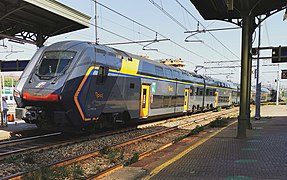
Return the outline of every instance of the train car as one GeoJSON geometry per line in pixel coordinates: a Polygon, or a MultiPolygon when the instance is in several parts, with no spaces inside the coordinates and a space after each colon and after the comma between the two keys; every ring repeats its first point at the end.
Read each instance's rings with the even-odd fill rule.
{"type": "MultiPolygon", "coordinates": [[[[269,89],[262,87],[261,88],[260,97],[260,101],[263,102],[269,102],[271,101],[272,91],[269,90],[269,89]]],[[[256,88],[254,87],[252,87],[251,92],[251,100],[254,104],[256,101],[256,88]]]]}
{"type": "Polygon", "coordinates": [[[94,129],[96,127],[107,127],[112,126],[117,123],[123,123],[131,120],[136,121],[143,119],[151,119],[166,116],[171,116],[209,109],[232,104],[232,93],[234,90],[229,84],[182,70],[153,61],[116,49],[101,45],[96,45],[88,42],[74,41],[66,41],[57,43],[47,47],[40,48],[33,57],[27,66],[15,88],[14,95],[16,101],[19,108],[24,108],[28,111],[23,119],[28,123],[35,123],[38,127],[69,128],[84,130],[94,129]]]}

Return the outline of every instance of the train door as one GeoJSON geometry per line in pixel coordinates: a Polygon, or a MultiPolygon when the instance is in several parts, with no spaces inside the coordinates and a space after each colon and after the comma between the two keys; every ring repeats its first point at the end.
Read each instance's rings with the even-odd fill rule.
{"type": "Polygon", "coordinates": [[[214,107],[217,107],[218,105],[218,98],[219,92],[217,90],[215,93],[215,102],[214,107]]]}
{"type": "Polygon", "coordinates": [[[232,105],[232,92],[230,92],[229,95],[229,101],[228,105],[232,105]]]}
{"type": "Polygon", "coordinates": [[[189,93],[189,89],[187,89],[189,88],[185,89],[184,98],[184,111],[185,113],[188,109],[189,93]]]}
{"type": "Polygon", "coordinates": [[[141,94],[141,100],[140,115],[142,117],[148,117],[149,113],[149,109],[150,93],[150,85],[142,85],[141,94]]]}

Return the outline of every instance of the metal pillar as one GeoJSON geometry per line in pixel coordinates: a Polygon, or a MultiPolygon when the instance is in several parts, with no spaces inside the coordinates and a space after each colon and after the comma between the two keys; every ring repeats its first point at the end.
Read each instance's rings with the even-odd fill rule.
{"type": "Polygon", "coordinates": [[[248,78],[247,85],[247,92],[246,107],[247,119],[246,124],[247,122],[247,127],[248,129],[252,129],[252,125],[250,121],[251,113],[250,105],[251,101],[250,102],[251,96],[251,83],[252,65],[252,54],[250,53],[252,48],[252,41],[253,27],[255,23],[255,18],[253,16],[249,16],[250,18],[249,32],[248,36],[249,40],[248,45],[248,67],[247,74],[248,78]]]}
{"type": "Polygon", "coordinates": [[[256,106],[255,119],[258,120],[261,118],[260,111],[260,107],[261,91],[261,83],[259,82],[259,78],[260,56],[260,52],[259,48],[260,50],[261,38],[261,17],[259,20],[258,38],[258,46],[257,59],[257,63],[256,80],[256,106]]]}
{"type": "Polygon", "coordinates": [[[277,84],[276,99],[276,106],[280,105],[279,104],[279,97],[280,93],[279,95],[280,87],[280,74],[279,76],[280,72],[280,66],[278,63],[278,67],[277,80],[277,84]]]}
{"type": "MultiPolygon", "coordinates": [[[[249,40],[250,38],[249,45],[250,43],[248,50],[249,54],[248,63],[248,67],[247,74],[248,78],[246,79],[248,79],[247,84],[247,95],[246,104],[247,122],[246,120],[247,125],[247,129],[252,129],[252,125],[250,121],[251,113],[250,105],[251,103],[251,80],[252,64],[252,59],[251,59],[252,57],[250,53],[251,47],[251,43],[252,41],[250,37],[249,40]]],[[[248,35],[251,37],[252,37],[252,34],[248,35]]]]}
{"type": "Polygon", "coordinates": [[[247,13],[243,15],[242,22],[242,44],[241,65],[241,73],[240,94],[240,111],[238,119],[238,125],[237,138],[241,139],[246,138],[246,130],[248,117],[247,116],[247,112],[248,86],[248,71],[250,64],[248,61],[249,57],[249,45],[251,42],[249,37],[251,33],[251,18],[247,13]]]}

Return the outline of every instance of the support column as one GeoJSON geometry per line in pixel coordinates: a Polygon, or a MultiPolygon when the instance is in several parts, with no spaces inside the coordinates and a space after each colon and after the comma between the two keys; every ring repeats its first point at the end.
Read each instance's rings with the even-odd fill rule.
{"type": "Polygon", "coordinates": [[[258,120],[261,118],[260,111],[261,91],[261,84],[259,79],[260,61],[260,50],[259,50],[261,42],[261,17],[259,18],[258,37],[258,46],[257,63],[256,80],[256,104],[255,119],[258,120]]]}
{"type": "Polygon", "coordinates": [[[39,46],[39,48],[44,46],[45,39],[43,34],[42,33],[38,33],[36,37],[36,44],[38,48],[39,46]]]}
{"type": "Polygon", "coordinates": [[[246,138],[246,130],[248,117],[247,116],[247,110],[248,86],[248,77],[249,61],[248,63],[249,55],[249,45],[251,42],[249,37],[250,35],[251,27],[250,29],[251,24],[251,20],[250,15],[249,17],[247,13],[243,15],[242,22],[242,44],[241,65],[241,73],[240,94],[240,111],[238,119],[238,125],[237,138],[241,139],[246,138]]]}
{"type": "Polygon", "coordinates": [[[253,28],[255,24],[255,17],[253,16],[249,16],[250,20],[249,31],[248,39],[249,37],[248,48],[248,70],[247,77],[248,75],[247,90],[247,107],[246,111],[247,115],[247,129],[252,129],[252,125],[250,121],[251,113],[250,105],[251,101],[251,85],[252,79],[251,81],[252,71],[252,56],[251,52],[252,46],[252,40],[253,28]]]}
{"type": "MultiPolygon", "coordinates": [[[[247,115],[247,127],[245,128],[249,129],[252,129],[252,126],[250,120],[251,114],[250,116],[251,112],[250,106],[251,100],[250,102],[251,96],[251,80],[252,64],[252,59],[250,58],[252,58],[249,54],[248,63],[248,70],[247,74],[248,78],[247,85],[247,97],[246,101],[247,106],[245,107],[247,107],[246,111],[247,115]]],[[[250,48],[248,50],[250,53],[250,48]]],[[[252,42],[251,40],[250,42],[252,42]]]]}

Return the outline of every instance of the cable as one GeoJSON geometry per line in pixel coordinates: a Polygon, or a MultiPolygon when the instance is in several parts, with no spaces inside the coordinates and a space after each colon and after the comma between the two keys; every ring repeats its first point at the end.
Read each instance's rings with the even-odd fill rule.
{"type": "MultiPolygon", "coordinates": [[[[170,18],[185,30],[187,31],[187,28],[176,20],[176,19],[161,7],[155,2],[152,0],[148,0],[159,9],[170,18]]],[[[230,59],[224,55],[212,47],[203,42],[202,43],[209,48],[223,57],[227,59],[230,59]]],[[[222,45],[224,46],[223,43],[222,45]]],[[[198,39],[197,37],[196,39],[198,39]]]]}
{"type": "MultiPolygon", "coordinates": [[[[192,14],[177,0],[175,0],[188,14],[192,17],[205,29],[207,28],[192,14]]],[[[239,58],[235,53],[234,53],[227,47],[215,36],[210,32],[208,31],[209,34],[218,42],[227,50],[236,57],[239,58]]]]}
{"type": "MultiPolygon", "coordinates": [[[[109,33],[122,38],[128,41],[134,41],[121,35],[106,29],[102,27],[97,26],[97,28],[98,28],[109,33]]],[[[158,51],[158,53],[169,56],[174,58],[178,58],[174,56],[160,51],[158,51]]],[[[140,43],[135,43],[143,47],[144,46],[146,46],[140,43]]],[[[93,26],[95,26],[95,24],[89,23],[93,26]]]]}
{"type": "MultiPolygon", "coordinates": [[[[201,58],[208,60],[208,59],[188,49],[177,43],[170,38],[169,38],[166,36],[165,36],[158,32],[140,23],[122,14],[108,7],[97,1],[96,3],[105,8],[119,15],[120,16],[125,18],[131,21],[136,24],[138,24],[138,25],[143,27],[155,33],[156,33],[164,38],[170,39],[170,41],[174,44],[178,46],[195,55],[201,58]]],[[[94,1],[95,3],[95,0],[91,0],[94,1]]]]}
{"type": "Polygon", "coordinates": [[[165,14],[177,24],[187,31],[188,29],[182,24],[178,21],[171,15],[161,7],[160,8],[160,4],[159,6],[155,1],[151,0],[149,0],[152,4],[165,14]]]}
{"type": "MultiPolygon", "coordinates": [[[[209,59],[202,56],[188,49],[176,42],[170,38],[169,38],[147,26],[140,23],[124,15],[109,7],[97,1],[94,0],[90,0],[105,8],[109,10],[122,17],[127,19],[132,22],[149,30],[155,33],[156,33],[164,38],[170,39],[170,43],[171,42],[177,46],[187,51],[188,52],[208,61],[210,61],[209,59]]],[[[110,31],[112,34],[117,35],[116,33],[110,31]]],[[[101,29],[108,32],[109,30],[104,29],[101,29]]],[[[167,53],[160,52],[158,53],[165,54],[167,53]]],[[[169,56],[177,58],[177,57],[170,55],[169,56]]],[[[190,62],[192,64],[197,65],[197,64],[190,62]]],[[[127,40],[129,38],[125,38],[125,37],[123,38],[127,40]]],[[[210,70],[211,71],[215,72],[216,71],[210,70]]],[[[119,36],[121,36],[120,34],[119,36]]]]}

